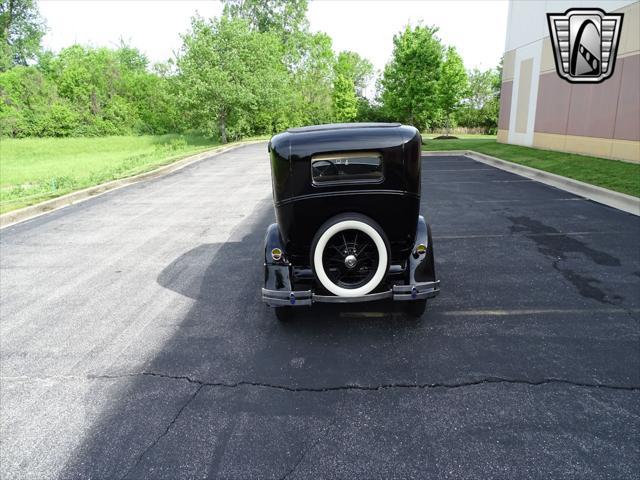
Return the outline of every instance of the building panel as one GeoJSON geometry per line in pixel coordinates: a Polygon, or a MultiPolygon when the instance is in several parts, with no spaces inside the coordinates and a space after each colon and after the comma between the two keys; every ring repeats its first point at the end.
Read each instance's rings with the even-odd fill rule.
{"type": "Polygon", "coordinates": [[[601,1],[587,0],[563,1],[512,0],[509,9],[507,34],[503,64],[503,78],[498,126],[498,141],[625,160],[640,163],[640,1],[627,0],[601,1]],[[598,84],[571,84],[557,74],[545,13],[562,13],[571,8],[600,8],[608,13],[624,13],[615,70],[611,77],[598,84]]]}
{"type": "Polygon", "coordinates": [[[622,79],[618,105],[616,114],[614,138],[622,140],[640,141],[640,85],[639,81],[640,77],[640,55],[637,54],[620,59],[621,62],[620,69],[622,79]]]}
{"type": "Polygon", "coordinates": [[[560,78],[555,72],[540,75],[539,90],[537,104],[535,128],[536,133],[566,134],[571,96],[571,84],[560,78]]]}

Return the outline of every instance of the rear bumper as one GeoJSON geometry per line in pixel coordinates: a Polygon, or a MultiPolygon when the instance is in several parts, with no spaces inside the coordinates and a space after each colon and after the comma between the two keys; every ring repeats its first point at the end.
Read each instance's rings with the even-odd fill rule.
{"type": "Polygon", "coordinates": [[[391,299],[395,301],[409,301],[426,299],[436,297],[440,290],[439,286],[440,280],[432,282],[426,282],[409,285],[395,285],[389,290],[356,297],[344,297],[329,295],[317,295],[310,290],[298,291],[276,290],[262,289],[262,298],[263,302],[270,306],[307,306],[313,303],[354,303],[374,301],[386,299],[391,299]]]}

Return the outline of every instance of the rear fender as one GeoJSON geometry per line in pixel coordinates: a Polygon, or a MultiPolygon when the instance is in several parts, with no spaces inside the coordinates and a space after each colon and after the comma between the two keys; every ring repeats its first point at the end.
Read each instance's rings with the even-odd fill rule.
{"type": "Polygon", "coordinates": [[[414,245],[413,249],[409,256],[408,269],[408,284],[412,285],[419,283],[436,281],[434,254],[432,238],[430,225],[427,224],[423,216],[419,214],[414,245]],[[425,254],[420,255],[416,253],[416,249],[421,243],[427,247],[425,254]]]}
{"type": "Polygon", "coordinates": [[[270,290],[282,290],[289,291],[293,290],[291,282],[291,270],[277,224],[273,223],[268,227],[265,239],[264,264],[265,265],[264,278],[264,288],[270,290]],[[271,253],[274,248],[279,248],[282,252],[282,258],[279,260],[274,260],[271,253]]]}

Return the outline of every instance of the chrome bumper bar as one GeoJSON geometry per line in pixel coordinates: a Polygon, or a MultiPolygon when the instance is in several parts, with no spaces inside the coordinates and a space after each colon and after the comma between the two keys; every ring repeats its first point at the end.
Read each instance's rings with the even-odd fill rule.
{"type": "Polygon", "coordinates": [[[263,288],[262,291],[262,298],[263,302],[270,306],[303,306],[312,304],[312,290],[298,291],[274,290],[270,290],[263,288]]]}
{"type": "Polygon", "coordinates": [[[428,282],[411,285],[393,285],[393,299],[397,301],[407,301],[432,298],[438,295],[440,290],[439,285],[441,281],[437,280],[433,282],[428,282]]]}
{"type": "Polygon", "coordinates": [[[297,291],[275,290],[262,289],[262,298],[263,302],[270,306],[307,306],[313,303],[354,303],[374,301],[390,298],[396,301],[408,301],[432,298],[438,295],[440,280],[432,282],[428,282],[411,285],[394,285],[391,290],[364,295],[356,297],[344,297],[329,295],[320,295],[314,294],[311,290],[297,291]]]}

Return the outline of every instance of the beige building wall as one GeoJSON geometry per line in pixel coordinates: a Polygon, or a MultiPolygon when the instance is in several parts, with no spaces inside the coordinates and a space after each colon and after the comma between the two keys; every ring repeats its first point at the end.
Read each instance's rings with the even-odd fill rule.
{"type": "Polygon", "coordinates": [[[498,142],[511,143],[640,163],[640,1],[631,1],[605,2],[577,1],[567,5],[556,2],[535,2],[518,1],[510,3],[507,49],[504,56],[501,101],[498,126],[498,142]],[[601,6],[605,11],[624,13],[624,17],[614,74],[601,84],[571,84],[557,75],[552,48],[546,25],[546,12],[562,12],[568,8],[601,6]],[[525,17],[532,25],[527,33],[519,23],[525,17]],[[539,17],[545,21],[544,29],[531,20],[539,17]],[[544,36],[532,39],[543,32],[544,36]]]}

